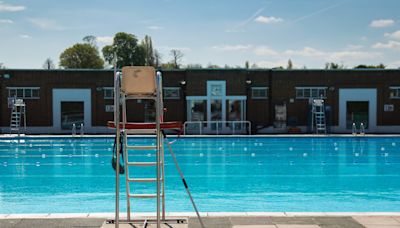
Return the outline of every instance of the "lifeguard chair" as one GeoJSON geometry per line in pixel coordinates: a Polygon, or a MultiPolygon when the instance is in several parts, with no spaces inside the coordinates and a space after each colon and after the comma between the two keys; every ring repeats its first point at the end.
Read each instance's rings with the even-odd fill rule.
{"type": "MultiPolygon", "coordinates": [[[[116,175],[116,183],[115,220],[108,220],[105,224],[114,224],[118,228],[120,223],[137,224],[143,224],[143,228],[150,224],[156,224],[157,228],[161,228],[161,223],[167,223],[171,224],[178,223],[187,223],[187,219],[176,218],[172,219],[167,219],[165,209],[165,194],[164,141],[165,135],[164,130],[170,129],[182,130],[182,122],[164,122],[163,118],[162,77],[161,72],[156,72],[153,67],[143,66],[140,67],[130,66],[122,68],[122,73],[114,71],[115,75],[114,86],[115,90],[114,103],[114,122],[109,122],[108,127],[116,129],[116,147],[115,145],[116,155],[115,167],[116,175]],[[133,99],[142,99],[155,100],[156,115],[155,122],[151,123],[129,123],[127,119],[127,101],[133,99]],[[156,199],[156,219],[132,219],[131,214],[131,200],[136,199],[156,199]],[[120,184],[119,173],[125,172],[127,208],[127,220],[121,220],[119,213],[119,198],[120,184]],[[133,134],[156,134],[156,141],[155,145],[142,146],[134,145],[128,145],[128,135],[133,134]],[[156,154],[156,161],[152,162],[145,162],[129,161],[129,152],[133,152],[139,150],[155,150],[156,154]],[[133,166],[140,167],[155,167],[155,178],[134,178],[129,175],[129,167],[133,166]],[[142,194],[132,194],[130,185],[137,182],[146,183],[156,183],[156,193],[142,194]],[[124,159],[124,169],[121,171],[120,162],[120,156],[121,146],[124,159]],[[120,112],[122,108],[122,121],[120,121],[120,112]]],[[[167,146],[169,150],[195,210],[203,227],[204,227],[185,180],[171,147],[171,143],[167,142],[167,146]]]]}

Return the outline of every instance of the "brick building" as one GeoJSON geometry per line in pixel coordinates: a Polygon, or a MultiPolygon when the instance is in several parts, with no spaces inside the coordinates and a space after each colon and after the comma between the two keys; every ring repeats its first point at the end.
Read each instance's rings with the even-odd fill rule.
{"type": "MultiPolygon", "coordinates": [[[[310,99],[322,97],[325,101],[327,114],[326,119],[332,133],[351,132],[352,123],[364,123],[367,132],[376,133],[400,133],[400,70],[367,69],[363,70],[258,70],[236,69],[188,69],[163,71],[164,100],[166,109],[165,120],[193,121],[195,126],[200,120],[205,132],[215,133],[215,130],[232,129],[231,123],[216,123],[212,121],[250,121],[253,133],[262,133],[287,132],[287,126],[298,127],[304,132],[308,132],[311,122],[310,99]]],[[[0,73],[0,131],[8,134],[10,125],[10,116],[9,99],[15,97],[24,99],[26,105],[27,133],[70,133],[72,123],[83,123],[87,133],[107,133],[106,122],[113,119],[113,72],[109,70],[22,70],[2,69],[0,73]]],[[[150,121],[154,116],[153,105],[146,100],[130,101],[128,116],[131,121],[150,121]]],[[[233,129],[243,130],[242,122],[237,122],[233,129]]]]}

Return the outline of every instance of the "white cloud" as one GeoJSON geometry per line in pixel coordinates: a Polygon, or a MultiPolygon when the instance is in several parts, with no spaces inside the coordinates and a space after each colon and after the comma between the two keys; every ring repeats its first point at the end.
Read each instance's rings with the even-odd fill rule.
{"type": "Polygon", "coordinates": [[[96,42],[103,44],[108,45],[113,43],[113,37],[109,36],[100,36],[96,37],[96,42]]]}
{"type": "Polygon", "coordinates": [[[352,51],[340,51],[338,52],[333,52],[329,54],[328,59],[330,61],[347,61],[373,59],[377,58],[381,56],[381,53],[376,52],[372,52],[352,51]]]}
{"type": "Polygon", "coordinates": [[[383,43],[379,42],[373,45],[372,47],[378,49],[385,49],[400,50],[400,42],[396,41],[393,41],[391,40],[386,43],[383,43]]]}
{"type": "Polygon", "coordinates": [[[358,50],[363,48],[365,46],[361,45],[353,44],[348,44],[346,47],[347,50],[358,50]]]}
{"type": "Polygon", "coordinates": [[[26,34],[23,34],[18,37],[25,39],[31,38],[30,37],[30,36],[26,34]]]}
{"type": "Polygon", "coordinates": [[[325,55],[325,53],[316,49],[309,47],[304,47],[303,49],[299,50],[287,50],[282,53],[289,56],[294,55],[306,57],[319,57],[325,55]]]}
{"type": "Polygon", "coordinates": [[[256,62],[256,64],[258,67],[265,68],[270,68],[281,67],[285,67],[285,69],[288,63],[288,60],[278,60],[276,61],[262,61],[256,62]]]}
{"type": "Polygon", "coordinates": [[[390,61],[387,65],[387,68],[400,68],[400,60],[395,61],[391,62],[390,61]]]}
{"type": "Polygon", "coordinates": [[[273,24],[278,23],[283,21],[283,19],[282,18],[278,18],[271,16],[272,17],[258,16],[254,21],[259,23],[268,24],[273,24]]]}
{"type": "Polygon", "coordinates": [[[268,47],[258,47],[254,49],[254,53],[259,56],[275,56],[279,55],[279,52],[268,47]]]}
{"type": "Polygon", "coordinates": [[[26,7],[21,5],[13,5],[5,3],[2,1],[0,1],[0,12],[13,12],[22,11],[26,9],[26,7]]]}
{"type": "Polygon", "coordinates": [[[396,39],[400,40],[400,30],[398,30],[392,33],[385,33],[384,36],[387,37],[394,39],[396,39]]]}
{"type": "Polygon", "coordinates": [[[147,29],[154,30],[160,30],[164,29],[164,27],[158,26],[148,26],[147,29]]]}
{"type": "Polygon", "coordinates": [[[11,24],[14,22],[12,20],[8,19],[0,19],[0,24],[11,24]]]}
{"type": "Polygon", "coordinates": [[[373,20],[370,24],[371,27],[378,28],[388,27],[393,25],[394,24],[394,20],[390,19],[379,19],[377,20],[373,20]]]}
{"type": "Polygon", "coordinates": [[[56,21],[48,19],[42,18],[31,18],[29,19],[28,19],[30,23],[39,28],[46,30],[62,30],[65,29],[56,22],[56,21]]]}
{"type": "Polygon", "coordinates": [[[251,47],[252,49],[252,45],[220,45],[218,46],[214,46],[211,48],[221,51],[245,51],[250,49],[251,47]]]}

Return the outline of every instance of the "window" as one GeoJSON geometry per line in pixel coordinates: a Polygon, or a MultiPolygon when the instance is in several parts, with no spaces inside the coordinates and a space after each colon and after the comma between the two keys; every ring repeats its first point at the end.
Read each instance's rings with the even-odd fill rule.
{"type": "Polygon", "coordinates": [[[8,98],[12,98],[27,99],[39,99],[39,87],[8,87],[8,98]]]}
{"type": "Polygon", "coordinates": [[[104,95],[104,99],[113,99],[114,97],[114,88],[112,87],[104,87],[103,89],[104,95]]]}
{"type": "Polygon", "coordinates": [[[327,87],[296,87],[296,99],[301,99],[318,98],[326,98],[326,91],[327,87]]]}
{"type": "Polygon", "coordinates": [[[164,93],[164,98],[167,99],[180,99],[180,88],[178,87],[164,87],[163,91],[164,93]]]}
{"type": "Polygon", "coordinates": [[[400,87],[392,87],[388,88],[390,89],[390,98],[393,99],[400,99],[400,87]]]}
{"type": "Polygon", "coordinates": [[[252,87],[251,90],[251,95],[252,99],[267,99],[268,97],[268,87],[252,87]]]}

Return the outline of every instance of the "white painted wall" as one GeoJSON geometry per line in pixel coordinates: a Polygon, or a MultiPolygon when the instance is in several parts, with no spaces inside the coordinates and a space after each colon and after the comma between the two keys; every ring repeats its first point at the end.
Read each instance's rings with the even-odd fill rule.
{"type": "Polygon", "coordinates": [[[53,100],[52,104],[53,118],[53,128],[54,132],[61,133],[66,133],[71,131],[69,130],[61,130],[61,101],[80,102],[84,102],[84,127],[85,131],[92,128],[91,122],[92,124],[91,101],[91,89],[53,89],[53,100]]]}
{"type": "Polygon", "coordinates": [[[346,117],[347,109],[346,105],[348,101],[369,101],[369,126],[366,132],[376,132],[377,128],[377,89],[366,88],[364,89],[339,89],[339,127],[334,131],[347,132],[352,130],[346,129],[346,117]]]}

